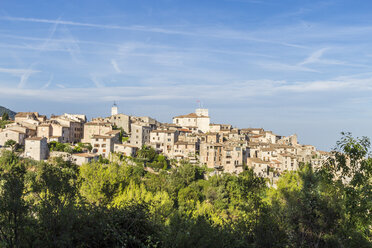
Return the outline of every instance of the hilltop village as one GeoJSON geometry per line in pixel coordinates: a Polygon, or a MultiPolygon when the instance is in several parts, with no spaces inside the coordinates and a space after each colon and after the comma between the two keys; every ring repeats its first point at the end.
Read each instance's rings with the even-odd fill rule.
{"type": "Polygon", "coordinates": [[[252,168],[256,175],[273,179],[278,178],[283,171],[298,170],[300,163],[310,162],[315,166],[319,166],[328,156],[328,152],[318,151],[313,145],[302,145],[298,143],[297,135],[281,136],[262,128],[234,128],[229,124],[211,124],[208,109],[199,108],[193,113],[173,117],[172,123],[161,123],[151,117],[139,117],[126,115],[118,112],[118,107],[115,103],[111,109],[111,116],[104,118],[94,118],[88,122],[85,115],[69,114],[47,117],[36,112],[20,112],[15,115],[14,121],[9,122],[0,132],[0,147],[9,147],[9,139],[25,148],[21,156],[37,160],[46,160],[51,157],[61,156],[79,165],[103,158],[111,160],[117,154],[127,157],[137,157],[138,151],[146,147],[152,147],[156,152],[177,163],[184,161],[194,164],[204,165],[216,172],[239,173],[247,167],[252,168]],[[61,146],[69,143],[70,150],[61,152],[53,151],[52,147],[61,146]]]}

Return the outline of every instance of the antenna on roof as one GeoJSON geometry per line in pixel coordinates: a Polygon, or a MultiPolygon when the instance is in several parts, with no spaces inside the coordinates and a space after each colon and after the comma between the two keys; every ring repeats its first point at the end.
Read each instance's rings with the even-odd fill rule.
{"type": "Polygon", "coordinates": [[[195,101],[198,103],[198,107],[201,108],[201,101],[199,100],[195,101]]]}

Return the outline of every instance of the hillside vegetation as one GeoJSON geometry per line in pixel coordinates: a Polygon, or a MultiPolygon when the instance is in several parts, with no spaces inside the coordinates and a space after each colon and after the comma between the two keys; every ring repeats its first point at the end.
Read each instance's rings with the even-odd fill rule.
{"type": "Polygon", "coordinates": [[[301,170],[284,174],[280,179],[276,188],[268,188],[264,179],[256,177],[250,169],[238,175],[223,174],[210,176],[206,179],[207,169],[185,163],[178,167],[170,169],[160,169],[159,173],[148,173],[142,165],[129,165],[123,160],[112,163],[97,162],[80,166],[58,159],[46,163],[22,159],[12,152],[4,152],[0,158],[0,247],[269,247],[371,247],[372,203],[372,158],[368,157],[370,143],[367,138],[355,139],[346,133],[337,144],[338,148],[334,159],[330,159],[321,169],[315,170],[310,164],[302,165],[301,170]],[[346,157],[350,158],[350,163],[346,163],[346,157]]]}
{"type": "Polygon", "coordinates": [[[14,120],[14,118],[16,114],[17,113],[4,107],[0,106],[0,115],[1,117],[4,113],[8,113],[9,117],[14,120]]]}

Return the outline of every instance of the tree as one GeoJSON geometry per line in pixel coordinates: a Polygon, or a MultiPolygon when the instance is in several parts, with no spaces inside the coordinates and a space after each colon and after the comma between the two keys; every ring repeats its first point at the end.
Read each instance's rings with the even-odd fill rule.
{"type": "Polygon", "coordinates": [[[28,210],[28,207],[23,197],[23,193],[25,189],[25,185],[24,181],[26,173],[26,169],[23,163],[21,163],[16,155],[12,153],[3,153],[3,156],[0,161],[0,235],[0,246],[15,247],[19,247],[24,245],[25,234],[28,210]]]}
{"type": "Polygon", "coordinates": [[[5,121],[9,120],[9,114],[6,112],[5,111],[2,115],[2,120],[5,121]]]}
{"type": "Polygon", "coordinates": [[[342,224],[343,230],[340,235],[347,247],[356,246],[362,247],[371,241],[372,231],[371,233],[372,219],[371,211],[372,207],[372,159],[370,155],[370,140],[366,137],[358,138],[354,138],[351,133],[341,133],[342,137],[337,143],[332,156],[319,171],[322,178],[330,190],[331,194],[338,195],[344,208],[341,214],[343,214],[342,224]]]}
{"type": "Polygon", "coordinates": [[[12,149],[12,151],[14,151],[16,147],[17,143],[17,142],[11,139],[9,140],[7,140],[4,145],[6,147],[11,147],[12,149]]]}

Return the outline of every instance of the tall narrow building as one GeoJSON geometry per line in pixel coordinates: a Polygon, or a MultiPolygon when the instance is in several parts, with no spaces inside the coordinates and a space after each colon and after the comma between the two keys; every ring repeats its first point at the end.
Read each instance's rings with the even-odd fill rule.
{"type": "Polygon", "coordinates": [[[111,109],[111,116],[119,114],[118,113],[118,108],[115,102],[114,103],[111,109]]]}

